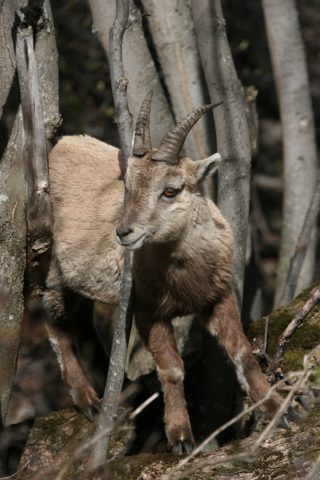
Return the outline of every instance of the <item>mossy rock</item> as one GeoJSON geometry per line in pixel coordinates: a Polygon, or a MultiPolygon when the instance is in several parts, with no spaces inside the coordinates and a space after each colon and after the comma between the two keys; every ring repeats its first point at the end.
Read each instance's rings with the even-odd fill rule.
{"type": "MultiPolygon", "coordinates": [[[[309,314],[304,322],[293,335],[285,354],[282,367],[284,372],[298,370],[302,368],[304,355],[320,343],[320,303],[318,303],[309,314]]],[[[274,355],[276,350],[278,339],[297,312],[305,303],[309,297],[312,287],[305,290],[290,303],[275,310],[268,316],[268,339],[267,352],[270,357],[274,355]]],[[[263,318],[252,323],[247,333],[248,336],[251,341],[255,338],[261,342],[264,336],[266,320],[263,318]]]]}

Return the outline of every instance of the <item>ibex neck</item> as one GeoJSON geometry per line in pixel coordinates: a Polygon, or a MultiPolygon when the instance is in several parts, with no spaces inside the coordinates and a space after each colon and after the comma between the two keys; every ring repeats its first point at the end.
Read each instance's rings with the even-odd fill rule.
{"type": "Polygon", "coordinates": [[[201,232],[214,227],[205,199],[199,196],[200,197],[195,197],[191,208],[189,218],[185,225],[181,229],[178,236],[174,239],[164,242],[155,242],[145,245],[141,250],[141,254],[143,257],[147,254],[148,259],[152,260],[160,257],[164,263],[174,261],[179,256],[183,256],[184,252],[189,257],[192,250],[201,243],[203,243],[204,237],[201,232]]]}
{"type": "Polygon", "coordinates": [[[210,304],[218,298],[226,288],[229,281],[231,272],[232,240],[229,228],[218,209],[211,203],[201,197],[195,197],[188,220],[179,237],[172,242],[147,244],[134,254],[133,272],[136,286],[136,298],[163,318],[171,318],[201,311],[205,306],[210,304]]]}

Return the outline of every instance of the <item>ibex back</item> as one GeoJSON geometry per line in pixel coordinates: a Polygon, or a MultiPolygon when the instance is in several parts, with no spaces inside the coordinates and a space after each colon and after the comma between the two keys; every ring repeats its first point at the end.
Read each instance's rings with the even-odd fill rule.
{"type": "MultiPolygon", "coordinates": [[[[74,401],[89,417],[97,407],[99,400],[73,352],[72,338],[64,329],[66,310],[64,300],[64,289],[71,289],[89,298],[114,305],[118,304],[125,246],[134,251],[132,265],[135,289],[135,323],[156,364],[165,399],[165,426],[169,444],[176,453],[189,452],[194,442],[185,402],[183,385],[184,367],[177,350],[171,321],[173,317],[196,313],[200,314],[204,325],[225,349],[236,370],[239,382],[255,402],[262,399],[268,391],[268,384],[251,352],[250,346],[243,332],[230,285],[232,262],[232,235],[230,227],[214,203],[200,194],[201,184],[205,177],[214,173],[220,161],[220,154],[194,162],[180,154],[186,135],[202,114],[214,105],[198,108],[172,129],[163,139],[158,149],[151,149],[149,122],[151,99],[150,93],[143,102],[136,125],[133,151],[125,178],[128,195],[127,208],[123,208],[124,185],[119,164],[119,150],[88,136],[63,137],[50,153],[50,171],[51,191],[54,210],[54,250],[44,300],[48,318],[47,325],[51,342],[58,355],[63,378],[68,385],[74,401]]],[[[280,398],[275,394],[264,403],[264,408],[271,417],[279,407],[280,398]]]]}

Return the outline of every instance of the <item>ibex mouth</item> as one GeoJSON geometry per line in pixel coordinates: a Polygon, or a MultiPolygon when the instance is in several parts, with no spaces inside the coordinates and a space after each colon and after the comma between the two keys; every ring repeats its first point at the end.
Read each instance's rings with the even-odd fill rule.
{"type": "Polygon", "coordinates": [[[126,248],[130,250],[134,250],[138,249],[142,246],[147,235],[148,234],[144,233],[138,238],[130,242],[122,241],[117,236],[118,243],[119,243],[126,248]]]}

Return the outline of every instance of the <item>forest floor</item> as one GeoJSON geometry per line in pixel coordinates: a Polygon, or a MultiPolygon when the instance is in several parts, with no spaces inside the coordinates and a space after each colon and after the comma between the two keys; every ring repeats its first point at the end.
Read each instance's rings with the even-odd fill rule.
{"type": "MultiPolygon", "coordinates": [[[[136,426],[129,419],[129,411],[121,410],[123,418],[113,435],[106,464],[94,472],[88,473],[87,467],[90,460],[90,449],[84,447],[92,437],[94,426],[72,407],[67,407],[69,400],[65,389],[61,384],[54,359],[48,351],[45,355],[45,338],[39,323],[38,344],[34,343],[35,325],[31,331],[25,326],[24,337],[33,353],[28,352],[26,344],[21,350],[18,365],[17,381],[14,392],[11,409],[12,420],[21,422],[2,433],[2,459],[12,460],[12,449],[23,451],[17,473],[10,478],[18,480],[35,480],[92,479],[101,480],[106,479],[149,480],[153,479],[174,480],[181,478],[194,479],[223,479],[236,478],[248,480],[255,479],[304,479],[320,455],[320,408],[319,397],[310,395],[308,399],[311,410],[306,413],[297,402],[293,402],[295,410],[299,412],[301,420],[290,423],[290,430],[275,428],[264,440],[258,449],[254,446],[267,424],[260,419],[257,429],[246,438],[230,442],[221,447],[194,457],[181,469],[179,465],[181,458],[167,452],[163,440],[159,439],[157,449],[127,455],[136,440],[136,426]],[[39,376],[44,388],[38,390],[39,376]],[[233,461],[231,457],[236,457],[240,454],[240,459],[233,461]],[[47,413],[58,408],[63,409],[47,413]]],[[[301,371],[304,357],[320,342],[320,308],[318,304],[308,316],[307,320],[295,334],[285,355],[284,372],[301,371]]],[[[304,292],[290,304],[275,311],[269,317],[269,331],[268,354],[273,355],[279,335],[308,297],[310,289],[304,292]]],[[[264,335],[265,321],[261,319],[253,324],[248,335],[258,345],[264,335]]],[[[320,379],[320,367],[317,363],[308,382],[308,391],[319,391],[320,379]]],[[[146,422],[145,428],[151,430],[153,413],[146,422]]]]}

